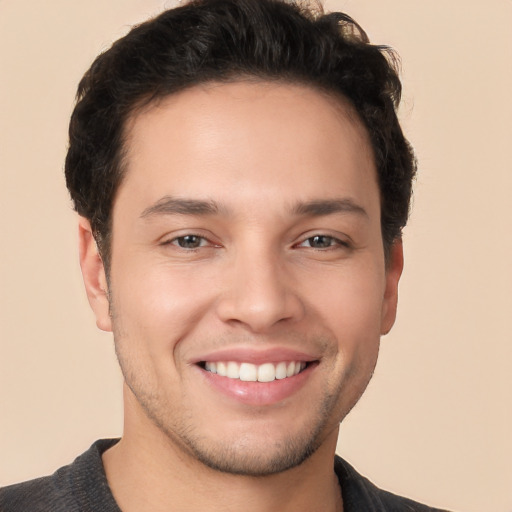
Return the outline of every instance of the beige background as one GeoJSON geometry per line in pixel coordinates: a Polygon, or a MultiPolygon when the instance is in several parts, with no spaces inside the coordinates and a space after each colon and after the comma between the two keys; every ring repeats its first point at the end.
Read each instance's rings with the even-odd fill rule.
{"type": "MultiPolygon", "coordinates": [[[[338,451],[379,485],[429,503],[467,512],[512,511],[512,336],[510,327],[512,307],[512,172],[510,158],[512,126],[512,67],[512,1],[330,0],[327,8],[345,10],[364,26],[374,42],[392,44],[402,55],[405,99],[401,114],[405,128],[421,160],[413,216],[405,235],[406,267],[402,283],[398,322],[391,334],[383,339],[380,362],[366,395],[342,427],[338,451]]],[[[0,485],[45,474],[66,463],[100,437],[117,436],[121,433],[121,384],[110,336],[96,330],[83,292],[77,259],[75,219],[65,190],[62,169],[66,146],[66,132],[76,84],[94,56],[134,24],[173,3],[154,0],[46,0],[0,0],[0,485]]]]}

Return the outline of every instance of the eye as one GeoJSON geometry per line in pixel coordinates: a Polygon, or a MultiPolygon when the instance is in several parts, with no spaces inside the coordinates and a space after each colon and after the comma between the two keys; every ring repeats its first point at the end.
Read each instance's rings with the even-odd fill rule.
{"type": "Polygon", "coordinates": [[[171,240],[168,243],[172,244],[184,249],[196,249],[204,246],[209,244],[208,240],[203,237],[197,235],[191,234],[178,237],[171,240]]]}
{"type": "Polygon", "coordinates": [[[298,245],[301,247],[310,247],[314,249],[326,249],[337,246],[347,246],[348,244],[334,237],[326,235],[316,235],[306,239],[298,245]]]}

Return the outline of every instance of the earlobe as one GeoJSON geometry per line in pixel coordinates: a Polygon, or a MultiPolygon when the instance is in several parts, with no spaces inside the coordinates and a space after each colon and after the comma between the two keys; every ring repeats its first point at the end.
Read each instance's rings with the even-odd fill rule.
{"type": "Polygon", "coordinates": [[[402,272],[404,263],[403,254],[403,247],[401,239],[394,242],[390,250],[389,260],[386,267],[386,281],[383,302],[381,320],[381,334],[384,335],[390,331],[394,324],[396,317],[398,297],[398,285],[402,272]]]}
{"type": "Polygon", "coordinates": [[[98,328],[105,331],[112,331],[112,327],[109,308],[108,287],[104,266],[95,241],[89,221],[83,217],[79,217],[79,253],[80,265],[88,299],[90,305],[95,315],[98,328]]]}

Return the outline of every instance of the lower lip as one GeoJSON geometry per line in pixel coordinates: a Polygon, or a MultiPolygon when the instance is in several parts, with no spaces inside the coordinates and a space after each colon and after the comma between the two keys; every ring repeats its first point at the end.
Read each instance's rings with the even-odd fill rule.
{"type": "Polygon", "coordinates": [[[310,377],[317,364],[313,363],[307,366],[303,371],[294,376],[283,379],[279,379],[269,382],[248,382],[221,376],[198,367],[209,384],[224,395],[239,402],[244,404],[258,406],[275,404],[284,400],[290,397],[299,391],[310,377]]]}

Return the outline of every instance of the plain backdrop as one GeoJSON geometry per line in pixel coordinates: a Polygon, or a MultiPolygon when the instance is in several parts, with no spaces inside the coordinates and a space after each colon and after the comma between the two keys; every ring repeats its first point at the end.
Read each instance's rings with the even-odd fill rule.
{"type": "MultiPolygon", "coordinates": [[[[512,268],[512,169],[510,156],[512,128],[512,0],[386,0],[327,0],[327,10],[344,10],[362,24],[374,42],[392,45],[401,55],[405,97],[400,113],[405,131],[415,147],[420,164],[411,221],[405,232],[405,270],[401,284],[398,321],[391,334],[383,338],[379,366],[365,396],[342,425],[338,451],[379,486],[415,499],[462,512],[512,512],[512,268]]],[[[66,0],[0,0],[0,485],[46,474],[69,462],[98,438],[122,434],[121,380],[110,335],[97,331],[83,291],[76,248],[76,219],[67,196],[62,171],[67,142],[67,125],[78,81],[96,54],[127,32],[130,26],[174,4],[157,0],[89,0],[83,3],[66,0]]]]}

